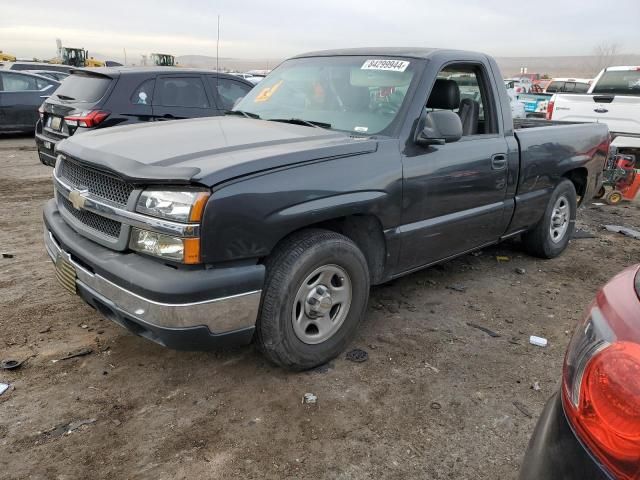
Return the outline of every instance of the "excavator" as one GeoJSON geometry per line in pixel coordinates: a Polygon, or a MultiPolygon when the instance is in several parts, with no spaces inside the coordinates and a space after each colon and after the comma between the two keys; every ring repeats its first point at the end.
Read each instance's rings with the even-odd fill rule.
{"type": "Polygon", "coordinates": [[[16,62],[16,57],[7,53],[3,53],[2,49],[1,51],[0,49],[0,61],[16,62]]]}
{"type": "Polygon", "coordinates": [[[63,47],[60,39],[56,39],[57,49],[57,57],[49,63],[58,63],[75,67],[101,67],[105,65],[104,63],[89,56],[88,51],[83,48],[63,47]]]}

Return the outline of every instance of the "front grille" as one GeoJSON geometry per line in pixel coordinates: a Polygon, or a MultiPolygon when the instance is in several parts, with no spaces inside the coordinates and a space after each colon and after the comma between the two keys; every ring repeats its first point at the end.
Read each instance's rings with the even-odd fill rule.
{"type": "Polygon", "coordinates": [[[108,201],[122,206],[126,206],[130,195],[134,188],[133,186],[115,177],[90,168],[85,167],[75,162],[66,159],[62,161],[58,174],[60,178],[73,187],[79,189],[88,189],[89,193],[108,201]]]}
{"type": "Polygon", "coordinates": [[[65,210],[85,226],[95,231],[114,239],[118,239],[121,231],[121,223],[85,210],[77,210],[68,199],[62,195],[58,195],[58,204],[65,210]]]}

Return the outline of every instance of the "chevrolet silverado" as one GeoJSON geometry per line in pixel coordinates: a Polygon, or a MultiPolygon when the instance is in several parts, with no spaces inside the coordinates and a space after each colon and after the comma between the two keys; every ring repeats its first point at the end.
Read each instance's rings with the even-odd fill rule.
{"type": "Polygon", "coordinates": [[[525,121],[514,124],[509,100],[496,62],[485,54],[461,51],[412,48],[380,48],[325,51],[301,55],[283,62],[225,116],[116,127],[74,136],[59,142],[53,176],[55,195],[44,207],[44,241],[61,284],[110,319],[143,337],[177,349],[204,349],[254,341],[269,360],[296,371],[318,366],[339,354],[351,340],[366,310],[369,287],[518,235],[526,251],[543,258],[554,258],[566,248],[574,228],[577,206],[599,189],[610,138],[606,125],[525,121]]]}

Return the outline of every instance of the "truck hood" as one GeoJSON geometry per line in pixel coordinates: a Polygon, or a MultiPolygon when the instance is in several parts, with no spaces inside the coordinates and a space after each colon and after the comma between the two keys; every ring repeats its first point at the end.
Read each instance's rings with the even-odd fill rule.
{"type": "Polygon", "coordinates": [[[211,186],[227,180],[245,175],[298,163],[330,158],[355,155],[376,151],[377,141],[365,138],[352,137],[347,134],[318,128],[232,116],[224,116],[172,121],[99,129],[73,136],[58,144],[57,151],[88,165],[115,173],[133,183],[196,183],[211,186]]]}

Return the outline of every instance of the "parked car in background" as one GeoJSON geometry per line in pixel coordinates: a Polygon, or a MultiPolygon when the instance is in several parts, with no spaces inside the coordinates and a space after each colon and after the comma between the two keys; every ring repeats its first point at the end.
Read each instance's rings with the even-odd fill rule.
{"type": "Polygon", "coordinates": [[[519,100],[519,95],[516,94],[513,82],[505,82],[505,86],[510,102],[513,119],[523,119],[527,117],[525,108],[525,104],[519,100]]]}
{"type": "Polygon", "coordinates": [[[255,85],[264,79],[265,75],[256,74],[248,73],[232,73],[230,74],[244,79],[255,85]]]}
{"type": "Polygon", "coordinates": [[[259,83],[263,80],[264,80],[265,76],[259,75],[254,75],[247,78],[245,79],[254,85],[258,84],[259,83]]]}
{"type": "Polygon", "coordinates": [[[506,89],[512,89],[517,94],[524,93],[528,93],[531,89],[533,84],[531,80],[527,78],[512,78],[504,80],[506,89]]]}
{"type": "Polygon", "coordinates": [[[598,292],[583,321],[578,325],[566,353],[560,390],[551,397],[541,415],[529,444],[520,473],[520,480],[608,480],[612,479],[633,480],[640,478],[640,265],[634,265],[616,276],[598,292]]]}
{"type": "Polygon", "coordinates": [[[282,367],[299,370],[315,367],[338,355],[354,337],[367,306],[370,287],[514,236],[521,236],[526,251],[541,258],[555,258],[565,250],[573,232],[577,206],[598,191],[609,146],[608,128],[600,124],[542,125],[515,121],[496,61],[482,53],[418,48],[377,48],[314,52],[284,61],[225,116],[121,127],[76,135],[61,142],[53,177],[55,196],[44,208],[44,242],[63,286],[124,327],[162,345],[185,349],[206,349],[250,342],[254,338],[267,358],[282,367]]]}
{"type": "Polygon", "coordinates": [[[55,147],[59,141],[80,132],[126,124],[221,115],[232,108],[237,100],[245,95],[253,88],[253,84],[235,76],[204,70],[184,69],[173,67],[152,67],[136,68],[118,67],[110,68],[96,68],[74,69],[58,91],[44,102],[40,111],[41,117],[36,129],[36,142],[41,163],[51,166],[55,165],[55,147]]]}
{"type": "Polygon", "coordinates": [[[245,79],[248,79],[254,76],[253,74],[247,73],[233,72],[229,74],[245,79]]]}
{"type": "Polygon", "coordinates": [[[38,109],[44,100],[51,96],[61,83],[52,79],[26,72],[5,70],[0,69],[0,132],[30,132],[34,131],[38,117],[38,109]]]}
{"type": "Polygon", "coordinates": [[[67,77],[70,76],[68,72],[55,71],[49,70],[23,70],[26,72],[36,74],[45,77],[61,82],[67,77]]]}
{"type": "Polygon", "coordinates": [[[559,78],[553,78],[545,89],[545,93],[585,93],[589,90],[592,79],[559,78]]]}
{"type": "Polygon", "coordinates": [[[613,139],[612,146],[621,154],[635,155],[640,160],[640,66],[614,66],[602,70],[592,83],[587,94],[574,94],[566,93],[556,94],[550,99],[547,112],[547,118],[551,120],[604,123],[608,125],[613,139]]]}
{"type": "Polygon", "coordinates": [[[574,79],[564,78],[562,79],[553,79],[547,85],[543,92],[538,85],[534,84],[530,91],[526,93],[520,93],[517,97],[520,102],[523,103],[527,117],[536,117],[545,118],[549,103],[555,92],[586,93],[590,85],[591,79],[574,79]]]}
{"type": "Polygon", "coordinates": [[[0,62],[0,69],[17,70],[21,71],[26,70],[38,70],[55,71],[69,73],[73,67],[65,65],[58,64],[54,64],[42,62],[35,62],[17,61],[15,62],[0,62]]]}

